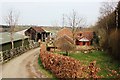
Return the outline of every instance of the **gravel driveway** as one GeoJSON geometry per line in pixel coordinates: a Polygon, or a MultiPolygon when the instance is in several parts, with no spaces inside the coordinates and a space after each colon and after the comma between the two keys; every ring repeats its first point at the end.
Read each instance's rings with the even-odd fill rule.
{"type": "Polygon", "coordinates": [[[38,78],[43,77],[42,74],[42,73],[37,74],[35,69],[33,65],[36,63],[37,63],[37,61],[39,54],[40,48],[36,48],[36,49],[31,50],[17,57],[2,65],[2,77],[5,78],[36,78],[37,77],[38,78]]]}

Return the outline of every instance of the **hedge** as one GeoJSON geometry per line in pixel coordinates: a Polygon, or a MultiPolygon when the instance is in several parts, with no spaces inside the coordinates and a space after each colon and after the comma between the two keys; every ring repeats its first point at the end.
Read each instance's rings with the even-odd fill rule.
{"type": "Polygon", "coordinates": [[[95,63],[93,62],[89,64],[91,65],[87,66],[83,66],[81,62],[80,61],[70,57],[61,55],[59,54],[48,53],[46,50],[46,49],[45,45],[42,45],[40,51],[40,57],[42,64],[43,65],[45,69],[49,70],[58,78],[88,78],[92,77],[93,78],[97,78],[101,76],[97,76],[97,72],[100,71],[97,69],[100,69],[95,67],[95,63]]]}

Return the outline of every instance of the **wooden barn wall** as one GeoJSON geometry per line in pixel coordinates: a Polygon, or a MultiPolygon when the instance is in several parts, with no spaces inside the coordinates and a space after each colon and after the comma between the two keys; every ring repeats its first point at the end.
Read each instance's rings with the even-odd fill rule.
{"type": "Polygon", "coordinates": [[[24,38],[24,46],[29,45],[29,42],[27,37],[25,40],[24,38]]]}
{"type": "Polygon", "coordinates": [[[11,42],[10,42],[0,45],[1,49],[0,47],[1,50],[0,51],[10,50],[11,48],[11,42]]]}
{"type": "MultiPolygon", "coordinates": [[[[0,47],[0,51],[10,50],[11,48],[11,42],[7,42],[9,43],[1,44],[0,47]]],[[[14,48],[16,48],[22,46],[22,39],[20,40],[14,41],[14,48]]],[[[25,40],[24,38],[24,46],[27,45],[29,45],[29,42],[27,37],[25,40]]]]}
{"type": "Polygon", "coordinates": [[[14,41],[14,48],[21,46],[22,46],[22,40],[17,40],[19,41],[14,41]]]}

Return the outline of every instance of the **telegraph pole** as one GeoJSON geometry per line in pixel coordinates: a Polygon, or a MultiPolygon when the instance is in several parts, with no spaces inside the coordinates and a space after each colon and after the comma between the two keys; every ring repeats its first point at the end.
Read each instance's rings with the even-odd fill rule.
{"type": "Polygon", "coordinates": [[[65,22],[64,13],[63,15],[63,19],[62,26],[65,27],[65,24],[64,26],[65,22]]]}

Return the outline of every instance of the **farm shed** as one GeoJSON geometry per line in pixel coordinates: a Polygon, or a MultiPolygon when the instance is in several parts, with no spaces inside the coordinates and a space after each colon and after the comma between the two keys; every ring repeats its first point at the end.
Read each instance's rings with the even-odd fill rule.
{"type": "Polygon", "coordinates": [[[36,43],[40,38],[41,41],[45,41],[45,40],[50,34],[50,32],[45,30],[40,27],[31,27],[25,31],[25,35],[30,37],[30,40],[34,40],[36,43]]]}
{"type": "MultiPolygon", "coordinates": [[[[11,48],[11,44],[10,33],[8,32],[4,32],[0,33],[0,51],[10,50],[11,48]]],[[[24,36],[24,35],[20,33],[22,32],[16,32],[14,33],[13,34],[14,44],[14,48],[22,46],[22,42],[24,39],[24,45],[23,43],[24,46],[29,44],[29,40],[28,42],[29,37],[28,36],[24,36]]]]}

